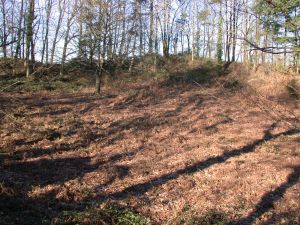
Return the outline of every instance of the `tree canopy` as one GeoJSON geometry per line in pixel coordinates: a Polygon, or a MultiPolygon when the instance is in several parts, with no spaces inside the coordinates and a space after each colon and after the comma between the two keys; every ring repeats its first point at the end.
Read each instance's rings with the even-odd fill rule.
{"type": "Polygon", "coordinates": [[[299,50],[300,36],[300,0],[257,0],[255,4],[255,10],[259,16],[263,24],[265,29],[274,34],[274,40],[277,44],[286,45],[290,47],[292,51],[299,53],[300,49],[299,50]]]}

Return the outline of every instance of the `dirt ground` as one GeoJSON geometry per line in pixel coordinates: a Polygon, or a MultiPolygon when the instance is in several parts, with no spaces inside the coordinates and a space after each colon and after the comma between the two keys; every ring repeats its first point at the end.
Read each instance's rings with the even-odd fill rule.
{"type": "MultiPolygon", "coordinates": [[[[292,126],[293,121],[284,121],[276,114],[270,115],[259,107],[245,95],[215,87],[202,89],[195,85],[175,86],[154,85],[130,86],[127,90],[105,89],[101,97],[92,95],[90,91],[72,94],[53,94],[46,92],[15,94],[1,94],[0,99],[1,106],[0,117],[0,194],[3,201],[0,217],[13,217],[16,224],[42,224],[42,221],[35,222],[39,215],[47,220],[55,217],[64,210],[83,210],[90,203],[101,205],[110,202],[130,207],[158,224],[170,224],[177,218],[181,216],[187,207],[201,215],[211,211],[225,212],[238,224],[300,224],[300,130],[292,126]]],[[[300,115],[299,109],[290,108],[296,115],[300,115]]]]}

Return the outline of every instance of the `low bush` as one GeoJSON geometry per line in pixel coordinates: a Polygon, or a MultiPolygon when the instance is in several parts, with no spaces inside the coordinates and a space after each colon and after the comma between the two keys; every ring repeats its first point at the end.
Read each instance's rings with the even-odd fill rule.
{"type": "Polygon", "coordinates": [[[114,205],[108,205],[102,208],[93,207],[83,212],[71,211],[64,212],[64,214],[53,221],[52,225],[72,225],[76,224],[87,225],[103,225],[107,224],[112,225],[120,225],[118,224],[127,225],[143,225],[150,224],[150,220],[138,214],[127,208],[114,205]]]}

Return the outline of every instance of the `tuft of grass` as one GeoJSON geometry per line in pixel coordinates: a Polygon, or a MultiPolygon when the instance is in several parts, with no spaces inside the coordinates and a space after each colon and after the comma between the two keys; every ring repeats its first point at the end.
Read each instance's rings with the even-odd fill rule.
{"type": "Polygon", "coordinates": [[[107,205],[106,207],[100,208],[93,207],[83,212],[71,211],[64,212],[63,215],[55,219],[52,224],[55,225],[73,225],[77,224],[86,225],[102,225],[106,224],[115,225],[144,225],[151,224],[150,220],[138,214],[127,208],[115,205],[107,205]]]}
{"type": "Polygon", "coordinates": [[[275,154],[279,154],[280,152],[280,148],[276,145],[270,142],[266,141],[260,145],[260,149],[266,152],[275,154]]]}
{"type": "Polygon", "coordinates": [[[231,222],[227,214],[223,212],[211,211],[212,212],[208,212],[205,216],[198,218],[192,218],[192,223],[188,223],[190,224],[205,225],[227,225],[231,224],[231,222]]]}
{"type": "Polygon", "coordinates": [[[300,97],[299,95],[300,93],[298,89],[298,83],[296,79],[293,79],[289,81],[286,87],[288,92],[289,92],[289,95],[294,98],[298,98],[297,99],[300,97]]]}
{"type": "Polygon", "coordinates": [[[199,215],[199,213],[195,210],[188,204],[185,204],[182,209],[182,215],[169,222],[168,225],[227,225],[234,224],[230,219],[228,215],[224,212],[214,211],[209,211],[204,214],[199,215]]]}
{"type": "Polygon", "coordinates": [[[174,221],[168,224],[171,225],[229,225],[234,223],[229,219],[229,218],[227,214],[223,212],[214,211],[210,211],[205,214],[205,215],[200,217],[195,215],[185,215],[181,216],[174,221]]]}
{"type": "Polygon", "coordinates": [[[238,79],[227,79],[224,83],[224,88],[232,90],[236,89],[241,88],[242,85],[238,79]]]}

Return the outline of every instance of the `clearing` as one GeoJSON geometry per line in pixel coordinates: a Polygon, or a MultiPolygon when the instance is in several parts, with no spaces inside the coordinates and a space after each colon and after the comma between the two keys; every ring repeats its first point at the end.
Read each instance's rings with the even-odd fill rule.
{"type": "MultiPolygon", "coordinates": [[[[122,89],[114,88],[105,88],[101,97],[95,96],[88,90],[78,93],[60,94],[44,91],[33,93],[2,93],[0,99],[1,106],[0,155],[0,224],[61,224],[74,224],[79,220],[78,224],[110,224],[102,219],[95,219],[95,208],[102,208],[109,204],[128,208],[147,219],[136,222],[121,222],[121,224],[151,223],[156,224],[212,224],[211,219],[205,219],[208,214],[216,220],[215,224],[299,224],[300,212],[300,154],[299,150],[300,130],[292,126],[292,119],[283,120],[275,113],[271,115],[256,104],[256,100],[247,97],[247,92],[230,90],[217,85],[200,87],[196,84],[170,85],[158,82],[133,84],[122,89]]],[[[300,113],[298,108],[289,106],[293,113],[300,113]]]]}

